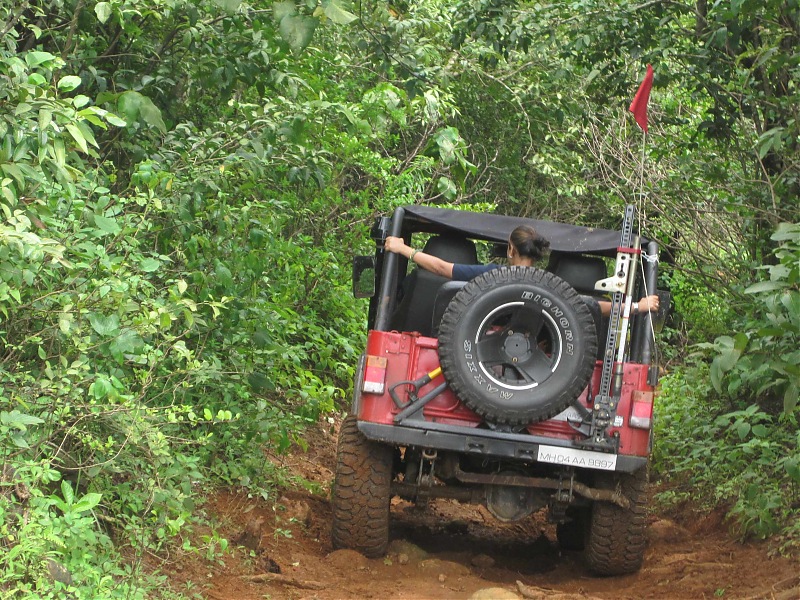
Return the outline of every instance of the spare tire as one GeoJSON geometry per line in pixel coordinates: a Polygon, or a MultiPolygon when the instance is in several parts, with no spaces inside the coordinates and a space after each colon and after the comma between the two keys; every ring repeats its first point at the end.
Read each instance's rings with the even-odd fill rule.
{"type": "Polygon", "coordinates": [[[532,267],[502,267],[474,278],[454,297],[444,313],[440,327],[439,346],[440,361],[445,379],[462,402],[489,422],[497,424],[524,425],[547,419],[563,411],[586,387],[593,371],[597,352],[597,339],[594,322],[586,304],[570,285],[551,273],[532,267]]]}

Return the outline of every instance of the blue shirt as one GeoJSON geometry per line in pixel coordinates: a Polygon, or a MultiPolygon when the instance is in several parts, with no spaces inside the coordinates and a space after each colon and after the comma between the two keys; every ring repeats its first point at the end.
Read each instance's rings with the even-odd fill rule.
{"type": "Polygon", "coordinates": [[[452,279],[456,281],[468,281],[480,275],[500,267],[496,264],[478,265],[453,264],[452,279]]]}

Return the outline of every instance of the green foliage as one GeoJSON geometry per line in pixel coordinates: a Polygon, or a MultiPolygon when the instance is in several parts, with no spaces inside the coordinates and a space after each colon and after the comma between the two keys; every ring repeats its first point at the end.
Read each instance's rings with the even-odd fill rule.
{"type": "Polygon", "coordinates": [[[718,336],[713,343],[702,343],[697,346],[713,354],[710,364],[699,363],[686,369],[678,369],[663,380],[654,458],[657,469],[685,490],[681,495],[708,507],[724,504],[740,536],[764,538],[778,534],[782,549],[795,548],[799,545],[797,504],[800,493],[800,437],[797,432],[798,344],[800,305],[800,244],[800,227],[783,223],[772,236],[779,245],[775,252],[775,263],[759,267],[770,274],[769,280],[752,284],[744,291],[758,300],[746,314],[736,316],[738,334],[718,336]]]}
{"type": "Polygon", "coordinates": [[[98,528],[94,513],[103,498],[99,492],[77,495],[71,482],[61,479],[61,474],[50,466],[48,461],[33,461],[24,459],[24,452],[41,438],[44,419],[16,411],[0,413],[0,454],[3,460],[3,476],[0,480],[0,554],[0,590],[5,597],[58,598],[66,594],[76,598],[95,598],[99,595],[110,598],[143,597],[133,586],[117,581],[127,573],[118,563],[119,557],[109,536],[98,528]]]}
{"type": "Polygon", "coordinates": [[[125,125],[123,121],[112,113],[91,104],[91,99],[80,93],[67,95],[81,87],[82,79],[73,75],[59,76],[59,72],[65,65],[65,61],[49,52],[31,51],[16,54],[0,49],[0,102],[4,115],[0,122],[0,170],[2,174],[0,181],[1,204],[6,218],[10,220],[16,208],[35,200],[41,188],[56,186],[72,197],[76,194],[75,183],[80,173],[81,155],[97,158],[98,144],[91,126],[106,129],[109,124],[113,126],[125,125]]]}
{"type": "Polygon", "coordinates": [[[18,448],[29,448],[29,445],[25,438],[28,426],[40,424],[44,422],[41,418],[22,413],[16,410],[10,412],[0,411],[0,436],[5,440],[10,440],[12,444],[18,448]]]}
{"type": "Polygon", "coordinates": [[[664,498],[672,501],[689,500],[701,508],[710,509],[719,505],[726,506],[734,528],[742,538],[755,537],[764,538],[781,533],[783,548],[796,547],[800,542],[795,524],[798,517],[797,503],[800,496],[800,437],[797,433],[797,420],[791,415],[778,420],[754,404],[736,408],[716,397],[708,384],[708,367],[701,362],[687,368],[679,369],[662,379],[656,423],[656,441],[653,457],[654,471],[670,484],[670,490],[664,498]]]}
{"type": "Polygon", "coordinates": [[[716,391],[734,398],[749,398],[765,407],[774,407],[780,400],[782,409],[787,415],[793,412],[797,405],[800,386],[800,350],[797,345],[800,338],[800,224],[780,224],[772,239],[780,244],[775,251],[776,264],[764,265],[758,268],[769,273],[769,280],[752,284],[744,292],[754,297],[755,303],[751,305],[752,313],[745,314],[738,335],[717,337],[713,345],[703,343],[701,347],[714,349],[715,356],[711,364],[711,380],[716,391]]]}
{"type": "Polygon", "coordinates": [[[703,276],[707,274],[688,273],[678,268],[664,268],[660,274],[662,285],[671,292],[673,305],[672,322],[679,334],[676,343],[682,348],[695,342],[712,338],[729,329],[729,325],[734,316],[731,298],[732,292],[723,288],[715,290],[709,289],[709,283],[703,276]]]}
{"type": "Polygon", "coordinates": [[[347,3],[330,1],[315,7],[268,3],[267,15],[238,3],[127,0],[90,5],[65,1],[29,12],[0,12],[5,34],[0,60],[2,222],[0,226],[0,383],[0,498],[1,592],[25,598],[65,592],[75,597],[143,597],[162,582],[142,578],[139,557],[181,547],[215,560],[226,544],[220,537],[192,542],[203,492],[216,484],[243,485],[269,498],[273,486],[289,482],[264,454],[304,445],[303,428],[346,402],[364,335],[365,307],[350,296],[350,257],[365,242],[373,214],[413,200],[452,176],[463,186],[470,167],[463,138],[445,120],[453,114],[452,97],[436,88],[412,97],[395,84],[372,80],[344,86],[337,82],[351,67],[336,43],[320,39],[326,70],[306,59],[312,34],[333,36],[354,18],[347,3]],[[403,136],[419,153],[401,159],[385,151],[403,136]]]}

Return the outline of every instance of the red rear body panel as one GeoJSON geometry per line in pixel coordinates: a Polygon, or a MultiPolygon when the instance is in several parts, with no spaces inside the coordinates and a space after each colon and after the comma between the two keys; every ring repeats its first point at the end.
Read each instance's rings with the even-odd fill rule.
{"type": "MultiPolygon", "coordinates": [[[[369,332],[366,355],[386,359],[385,388],[380,394],[363,391],[358,408],[358,419],[375,423],[392,425],[394,416],[403,409],[395,405],[389,393],[390,388],[398,382],[417,380],[439,367],[438,340],[414,334],[374,331],[369,332]]],[[[654,390],[647,383],[648,365],[625,363],[623,373],[623,384],[615,425],[611,432],[619,432],[619,454],[645,457],[649,455],[650,429],[630,427],[630,418],[633,410],[637,423],[652,422],[654,390]]],[[[482,424],[482,418],[462,404],[452,391],[448,388],[424,407],[422,413],[425,420],[438,423],[474,428],[482,424]]],[[[576,431],[567,420],[567,416],[575,411],[571,408],[555,418],[528,426],[527,431],[534,436],[570,441],[584,440],[585,436],[576,431]]],[[[579,401],[588,408],[600,385],[602,363],[598,360],[590,383],[580,396],[579,401]]],[[[420,398],[445,381],[440,375],[417,392],[420,398]]],[[[405,404],[408,400],[408,386],[402,386],[397,389],[399,399],[405,404]]]]}
{"type": "MultiPolygon", "coordinates": [[[[389,394],[390,387],[400,381],[419,379],[439,366],[438,349],[438,339],[403,333],[370,331],[367,346],[367,356],[387,357],[386,386],[384,395],[363,393],[358,415],[359,419],[377,423],[392,424],[394,416],[402,410],[396,406],[389,394]]],[[[448,388],[424,407],[423,412],[426,419],[435,422],[475,427],[482,422],[481,418],[462,404],[452,391],[448,388]]],[[[443,382],[443,376],[440,375],[417,392],[420,397],[443,382]]],[[[408,387],[402,386],[398,391],[398,396],[403,403],[408,402],[408,387]]]]}

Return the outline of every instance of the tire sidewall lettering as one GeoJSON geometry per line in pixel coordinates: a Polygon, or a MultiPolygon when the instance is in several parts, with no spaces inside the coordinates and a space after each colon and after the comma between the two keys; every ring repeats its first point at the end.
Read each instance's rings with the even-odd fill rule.
{"type": "MultiPolygon", "coordinates": [[[[567,317],[565,311],[559,306],[558,302],[563,300],[556,298],[555,301],[552,297],[539,293],[534,293],[530,291],[523,291],[519,296],[522,301],[529,305],[534,304],[539,304],[553,317],[555,321],[560,327],[565,340],[568,342],[574,342],[575,336],[570,321],[567,317]]],[[[565,344],[565,352],[570,355],[574,355],[574,344],[565,344]]]]}
{"type": "Polygon", "coordinates": [[[468,367],[473,374],[472,379],[478,387],[488,393],[495,395],[504,400],[509,400],[514,396],[514,392],[508,391],[493,385],[482,374],[478,372],[477,366],[473,363],[468,363],[468,367]]]}

